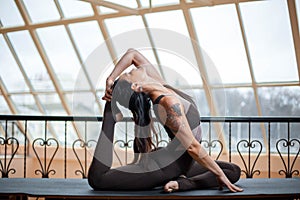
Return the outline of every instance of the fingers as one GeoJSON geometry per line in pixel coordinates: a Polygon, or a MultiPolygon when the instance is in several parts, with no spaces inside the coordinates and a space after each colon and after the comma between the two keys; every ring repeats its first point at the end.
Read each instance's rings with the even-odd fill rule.
{"type": "Polygon", "coordinates": [[[111,101],[112,95],[112,87],[114,83],[114,81],[110,79],[107,79],[106,82],[106,88],[104,96],[103,95],[102,100],[111,101]]]}
{"type": "Polygon", "coordinates": [[[111,101],[112,95],[112,90],[110,89],[111,90],[107,90],[106,89],[105,94],[102,98],[102,99],[107,101],[111,101]]]}
{"type": "Polygon", "coordinates": [[[243,189],[238,187],[230,182],[226,177],[219,177],[218,180],[219,185],[219,189],[222,190],[223,188],[223,186],[225,186],[232,192],[242,192],[243,190],[243,189]]]}
{"type": "Polygon", "coordinates": [[[242,192],[243,190],[243,189],[236,186],[232,184],[228,184],[230,185],[227,185],[228,189],[232,192],[242,192]]]}
{"type": "Polygon", "coordinates": [[[237,192],[242,192],[243,190],[243,189],[234,185],[231,186],[233,186],[233,190],[237,192]]]}

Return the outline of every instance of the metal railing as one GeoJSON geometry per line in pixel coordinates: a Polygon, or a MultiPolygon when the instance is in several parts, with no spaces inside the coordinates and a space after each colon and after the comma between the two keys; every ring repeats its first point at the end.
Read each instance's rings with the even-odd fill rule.
{"type": "MultiPolygon", "coordinates": [[[[62,173],[61,178],[69,178],[69,166],[75,164],[69,164],[70,158],[77,163],[77,169],[73,170],[74,175],[83,178],[87,177],[88,168],[92,155],[91,150],[96,143],[99,135],[99,129],[95,130],[91,128],[92,138],[88,133],[89,124],[94,124],[93,126],[101,127],[102,117],[66,116],[35,116],[13,115],[0,115],[0,170],[2,178],[8,178],[14,176],[26,178],[32,171],[37,177],[48,178],[56,174],[58,171],[62,173]],[[55,122],[60,122],[61,129],[59,132],[59,138],[50,132],[54,125],[49,125],[55,122]],[[81,123],[82,127],[75,126],[75,130],[71,134],[70,125],[74,125],[74,121],[81,123]],[[28,160],[35,159],[37,168],[28,167],[28,160]],[[30,129],[29,126],[38,121],[38,129],[30,129]],[[54,163],[58,160],[62,160],[63,165],[54,166],[54,163]],[[80,139],[74,132],[83,132],[80,139]]],[[[273,178],[274,166],[277,175],[287,178],[298,176],[300,168],[300,162],[298,158],[300,151],[300,117],[201,117],[203,132],[202,146],[216,159],[239,162],[243,173],[248,178],[259,177],[263,168],[269,178],[273,178]],[[215,126],[221,124],[222,129],[218,130],[215,126]],[[258,167],[258,162],[262,163],[262,167],[258,167]]],[[[126,118],[121,122],[116,124],[123,123],[124,130],[125,134],[120,138],[115,138],[115,143],[120,149],[124,149],[124,155],[122,158],[116,153],[116,157],[119,163],[128,163],[128,152],[132,150],[132,134],[129,125],[133,123],[130,118],[126,118]]],[[[156,144],[161,144],[169,142],[161,134],[156,144]]],[[[163,134],[163,129],[159,129],[159,133],[163,134]]]]}

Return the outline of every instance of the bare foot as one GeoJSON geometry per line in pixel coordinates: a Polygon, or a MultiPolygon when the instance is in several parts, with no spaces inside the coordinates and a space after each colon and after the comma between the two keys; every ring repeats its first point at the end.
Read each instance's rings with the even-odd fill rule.
{"type": "Polygon", "coordinates": [[[169,181],[164,187],[164,191],[166,192],[170,192],[170,193],[179,189],[179,186],[177,181],[169,181]]]}

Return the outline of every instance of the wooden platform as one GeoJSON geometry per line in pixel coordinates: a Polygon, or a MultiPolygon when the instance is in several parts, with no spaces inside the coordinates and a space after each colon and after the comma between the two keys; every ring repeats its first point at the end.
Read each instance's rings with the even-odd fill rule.
{"type": "Polygon", "coordinates": [[[242,179],[236,184],[244,189],[244,191],[240,193],[232,193],[225,189],[221,191],[216,189],[202,190],[197,190],[185,192],[164,193],[160,187],[152,190],[142,191],[94,191],[89,186],[86,179],[42,179],[2,178],[0,181],[0,199],[11,198],[17,197],[18,198],[25,199],[28,197],[40,197],[62,199],[251,199],[255,198],[258,199],[269,198],[276,199],[274,198],[287,199],[300,199],[300,178],[284,179],[242,179]]]}

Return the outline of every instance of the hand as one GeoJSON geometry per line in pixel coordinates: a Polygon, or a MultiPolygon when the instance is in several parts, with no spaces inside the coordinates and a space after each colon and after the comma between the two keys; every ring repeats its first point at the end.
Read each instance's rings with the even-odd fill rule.
{"type": "Polygon", "coordinates": [[[238,187],[231,183],[225,175],[220,175],[222,176],[217,176],[217,180],[219,184],[219,189],[222,190],[223,188],[223,186],[225,186],[232,192],[242,192],[243,190],[243,189],[238,187]]]}
{"type": "Polygon", "coordinates": [[[107,78],[106,83],[106,87],[104,97],[103,95],[102,100],[111,101],[112,95],[112,87],[114,83],[114,80],[113,80],[109,78],[107,78]]]}

